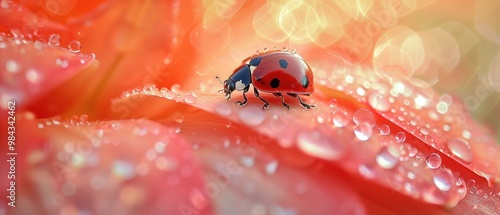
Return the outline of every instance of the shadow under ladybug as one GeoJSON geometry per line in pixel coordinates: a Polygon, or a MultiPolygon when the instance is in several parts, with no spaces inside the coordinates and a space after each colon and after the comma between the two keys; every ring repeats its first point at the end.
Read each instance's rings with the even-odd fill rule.
{"type": "Polygon", "coordinates": [[[223,91],[228,102],[233,91],[243,91],[243,101],[237,101],[235,105],[243,106],[247,104],[248,100],[246,94],[249,90],[252,83],[255,96],[264,102],[263,109],[269,108],[269,102],[260,96],[259,91],[270,93],[282,99],[282,105],[287,109],[291,108],[285,101],[283,94],[298,99],[301,106],[307,109],[314,108],[317,106],[305,103],[299,95],[308,96],[314,91],[314,83],[313,74],[309,66],[300,55],[291,52],[276,50],[253,55],[244,60],[240,66],[236,68],[232,74],[223,83],[220,78],[216,76],[220,83],[224,85],[224,89],[219,90],[219,92],[223,91]]]}

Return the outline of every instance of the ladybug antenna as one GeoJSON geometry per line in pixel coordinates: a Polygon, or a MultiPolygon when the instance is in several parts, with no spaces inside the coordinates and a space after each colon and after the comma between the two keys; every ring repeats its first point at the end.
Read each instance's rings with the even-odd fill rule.
{"type": "Polygon", "coordinates": [[[219,81],[221,84],[224,84],[218,76],[215,76],[219,81]]]}

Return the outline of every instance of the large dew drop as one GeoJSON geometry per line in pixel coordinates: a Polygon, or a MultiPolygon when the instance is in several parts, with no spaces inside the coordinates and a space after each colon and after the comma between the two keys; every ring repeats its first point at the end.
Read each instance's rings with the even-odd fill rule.
{"type": "Polygon", "coordinates": [[[454,182],[455,184],[455,179],[452,172],[448,169],[444,168],[443,169],[439,169],[434,172],[433,181],[435,185],[438,189],[442,191],[446,191],[450,190],[453,184],[454,182]]]}
{"type": "Polygon", "coordinates": [[[387,125],[385,124],[381,126],[380,125],[379,130],[380,134],[386,136],[384,135],[388,135],[390,132],[390,127],[387,125]]]}
{"type": "Polygon", "coordinates": [[[49,37],[48,44],[51,46],[59,46],[61,41],[61,39],[59,35],[57,34],[51,34],[49,37]]]}
{"type": "Polygon", "coordinates": [[[465,140],[460,138],[456,138],[449,141],[448,140],[447,146],[451,153],[465,162],[470,163],[472,160],[472,154],[469,143],[465,140]]]}
{"type": "Polygon", "coordinates": [[[349,122],[349,118],[346,113],[342,112],[340,113],[338,113],[333,116],[333,124],[337,127],[341,128],[347,126],[349,122]]]}
{"type": "Polygon", "coordinates": [[[441,158],[438,154],[434,153],[432,153],[428,155],[425,161],[428,167],[432,169],[436,169],[440,167],[442,163],[442,159],[441,158]]]}
{"type": "Polygon", "coordinates": [[[397,142],[401,143],[405,141],[406,140],[406,136],[404,132],[398,132],[397,134],[396,132],[395,138],[397,142]]]}
{"type": "Polygon", "coordinates": [[[391,169],[393,168],[399,163],[399,159],[400,153],[397,147],[391,146],[387,146],[389,147],[385,147],[380,150],[376,157],[376,161],[379,166],[385,169],[391,169]]]}
{"type": "Polygon", "coordinates": [[[357,138],[362,141],[366,141],[371,138],[373,134],[373,130],[370,124],[368,123],[361,123],[357,125],[356,125],[354,129],[354,133],[357,138]]]}
{"type": "Polygon", "coordinates": [[[81,48],[81,46],[80,42],[76,40],[73,40],[69,42],[68,46],[68,50],[73,53],[79,53],[81,48]]]}
{"type": "Polygon", "coordinates": [[[241,121],[248,125],[253,126],[257,126],[261,124],[265,119],[265,114],[262,109],[259,108],[255,106],[250,106],[248,107],[242,108],[238,115],[241,121]]]}
{"type": "Polygon", "coordinates": [[[306,153],[312,155],[312,156],[330,160],[335,160],[341,157],[345,150],[345,146],[341,143],[337,141],[333,138],[326,137],[321,133],[317,131],[305,131],[300,133],[297,137],[297,143],[299,148],[306,153]]]}
{"type": "Polygon", "coordinates": [[[372,128],[374,128],[376,124],[376,120],[373,114],[373,113],[366,109],[362,108],[363,109],[359,109],[353,114],[353,118],[352,119],[355,124],[358,125],[361,123],[366,123],[372,128]]]}
{"type": "Polygon", "coordinates": [[[221,103],[217,103],[214,108],[215,112],[219,114],[220,115],[227,116],[231,114],[232,112],[232,110],[230,106],[225,102],[221,103]]]}

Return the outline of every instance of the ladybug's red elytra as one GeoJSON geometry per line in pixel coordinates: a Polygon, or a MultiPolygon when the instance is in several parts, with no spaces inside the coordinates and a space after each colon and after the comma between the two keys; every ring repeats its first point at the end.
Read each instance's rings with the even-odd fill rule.
{"type": "Polygon", "coordinates": [[[285,102],[284,94],[298,99],[301,105],[307,109],[314,108],[317,106],[305,103],[299,95],[309,96],[314,90],[314,79],[313,74],[309,66],[302,57],[294,52],[290,52],[282,50],[273,50],[251,56],[245,59],[240,66],[235,69],[228,79],[223,82],[217,77],[216,78],[224,85],[224,89],[219,90],[224,92],[227,100],[231,99],[231,94],[234,90],[243,91],[243,101],[237,101],[235,105],[243,106],[247,104],[248,100],[245,94],[249,91],[250,84],[253,84],[254,92],[255,96],[264,102],[263,109],[269,108],[269,102],[260,96],[259,91],[269,93],[282,98],[282,105],[287,109],[291,108],[285,102]]]}

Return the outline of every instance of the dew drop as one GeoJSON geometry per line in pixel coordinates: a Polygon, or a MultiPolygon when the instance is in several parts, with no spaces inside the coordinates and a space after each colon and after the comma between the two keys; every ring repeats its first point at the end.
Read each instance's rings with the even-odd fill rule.
{"type": "Polygon", "coordinates": [[[472,135],[470,131],[466,130],[463,130],[462,133],[462,137],[466,139],[470,139],[472,135]]]}
{"type": "Polygon", "coordinates": [[[277,169],[278,165],[278,161],[274,161],[276,160],[272,161],[267,164],[266,163],[265,170],[268,175],[271,175],[275,173],[277,169]]]}
{"type": "Polygon", "coordinates": [[[254,165],[255,161],[254,157],[250,156],[241,156],[240,159],[239,158],[241,164],[246,167],[252,167],[254,165]]]}
{"type": "Polygon", "coordinates": [[[432,169],[436,169],[440,167],[442,163],[442,159],[441,158],[438,154],[434,153],[432,153],[428,155],[425,161],[428,167],[432,169]]]}
{"type": "Polygon", "coordinates": [[[345,112],[340,112],[342,113],[335,114],[333,117],[333,124],[337,127],[341,128],[347,126],[349,122],[349,118],[345,112]]]}
{"type": "Polygon", "coordinates": [[[166,144],[165,142],[156,142],[155,145],[155,151],[159,153],[163,153],[165,152],[166,144]]]}
{"type": "Polygon", "coordinates": [[[365,96],[365,90],[363,88],[359,87],[358,89],[357,87],[356,93],[360,96],[365,96]]]}
{"type": "Polygon", "coordinates": [[[395,167],[399,162],[399,159],[400,153],[398,148],[393,146],[389,146],[387,147],[383,147],[378,153],[376,157],[376,161],[379,166],[385,169],[391,169],[395,167]]]}
{"type": "Polygon", "coordinates": [[[122,160],[117,160],[113,162],[112,167],[112,174],[118,177],[120,177],[126,179],[130,179],[134,177],[135,175],[135,170],[133,166],[130,162],[122,160]]]}
{"type": "Polygon", "coordinates": [[[251,107],[242,108],[238,115],[241,121],[248,125],[253,126],[257,126],[261,124],[265,119],[265,115],[262,109],[259,108],[254,106],[249,106],[251,107]]]}
{"type": "Polygon", "coordinates": [[[192,104],[196,102],[196,97],[191,93],[187,94],[184,98],[184,101],[189,104],[192,104]]]}
{"type": "Polygon", "coordinates": [[[398,132],[397,134],[396,132],[395,138],[397,142],[401,143],[405,141],[406,140],[406,136],[404,132],[398,132]]]}
{"type": "Polygon", "coordinates": [[[174,130],[174,133],[178,133],[177,134],[181,132],[181,128],[180,127],[176,127],[174,130]]]}
{"type": "Polygon", "coordinates": [[[56,34],[51,34],[49,37],[48,43],[50,46],[54,46],[55,47],[60,45],[61,40],[60,35],[56,34]]]}
{"type": "Polygon", "coordinates": [[[430,133],[430,131],[429,130],[425,128],[421,128],[420,130],[421,134],[425,135],[429,135],[430,133]]]}
{"type": "Polygon", "coordinates": [[[88,115],[84,115],[86,114],[82,115],[81,115],[79,119],[80,123],[81,123],[83,124],[88,123],[88,115]]]}
{"type": "Polygon", "coordinates": [[[361,123],[365,123],[369,125],[372,128],[374,128],[376,124],[376,121],[374,116],[373,113],[366,109],[362,108],[363,109],[359,109],[353,114],[353,118],[352,119],[355,124],[358,125],[361,123]]]}
{"type": "Polygon", "coordinates": [[[449,105],[444,102],[438,102],[438,104],[436,106],[436,111],[441,114],[443,114],[447,113],[449,107],[447,106],[449,105]]]}
{"type": "Polygon", "coordinates": [[[331,99],[329,103],[329,105],[331,108],[335,108],[339,105],[338,104],[336,99],[331,99]]]}
{"type": "Polygon", "coordinates": [[[383,112],[385,112],[389,110],[390,108],[390,104],[386,98],[385,98],[381,95],[377,93],[371,93],[368,98],[368,102],[370,106],[376,110],[383,112]]]}
{"type": "Polygon", "coordinates": [[[227,127],[225,128],[230,128],[232,124],[232,123],[228,121],[225,125],[227,127]]]}
{"type": "Polygon", "coordinates": [[[415,106],[417,109],[421,109],[423,107],[427,107],[429,104],[430,100],[422,95],[419,94],[415,96],[414,100],[415,106]]]}
{"type": "Polygon", "coordinates": [[[165,97],[166,98],[172,100],[176,97],[176,93],[172,91],[166,91],[168,92],[163,92],[163,94],[165,97]]]}
{"type": "Polygon", "coordinates": [[[285,52],[289,51],[288,50],[288,47],[284,46],[286,47],[282,47],[282,51],[285,52]]]}
{"type": "Polygon", "coordinates": [[[354,127],[354,133],[357,138],[362,141],[366,141],[371,138],[372,134],[373,134],[373,130],[370,124],[365,122],[359,124],[354,127]]]}
{"type": "Polygon", "coordinates": [[[81,45],[79,41],[77,40],[73,40],[68,43],[68,50],[73,53],[79,53],[81,48],[81,45]]]}
{"type": "Polygon", "coordinates": [[[458,178],[458,180],[457,180],[455,185],[457,186],[457,190],[459,197],[460,201],[461,200],[466,197],[467,191],[467,187],[465,182],[462,178],[458,178]]]}
{"type": "Polygon", "coordinates": [[[469,143],[465,140],[460,138],[456,138],[449,141],[448,140],[447,146],[451,153],[465,162],[470,163],[472,160],[472,154],[469,143]]]}
{"type": "Polygon", "coordinates": [[[303,131],[297,136],[297,140],[298,146],[304,152],[313,156],[322,158],[330,160],[335,160],[341,157],[345,150],[345,146],[341,143],[332,138],[325,137],[323,134],[318,131],[303,131]]]}
{"type": "Polygon", "coordinates": [[[435,185],[438,189],[442,191],[446,191],[450,190],[452,186],[454,181],[454,177],[452,172],[448,169],[444,168],[443,169],[439,169],[435,170],[433,178],[433,181],[435,185]]]}
{"type": "Polygon", "coordinates": [[[379,131],[381,135],[388,135],[390,132],[390,127],[387,125],[385,124],[379,127],[379,131]]]}
{"type": "Polygon", "coordinates": [[[18,73],[20,69],[19,65],[16,61],[12,60],[7,60],[6,65],[6,70],[9,72],[14,73],[18,73]]]}
{"type": "Polygon", "coordinates": [[[364,177],[370,179],[375,178],[376,174],[375,175],[375,171],[373,167],[369,165],[365,165],[363,164],[358,167],[358,172],[364,177]]]}
{"type": "Polygon", "coordinates": [[[267,52],[269,50],[266,46],[263,50],[263,52],[267,52]]]}
{"type": "Polygon", "coordinates": [[[215,112],[220,115],[225,116],[227,116],[231,114],[232,112],[232,110],[230,106],[225,102],[223,103],[217,103],[214,108],[215,112]]]}
{"type": "Polygon", "coordinates": [[[40,82],[42,78],[41,79],[41,74],[37,71],[33,69],[28,69],[26,72],[26,79],[29,83],[34,84],[36,84],[40,82]]]}

